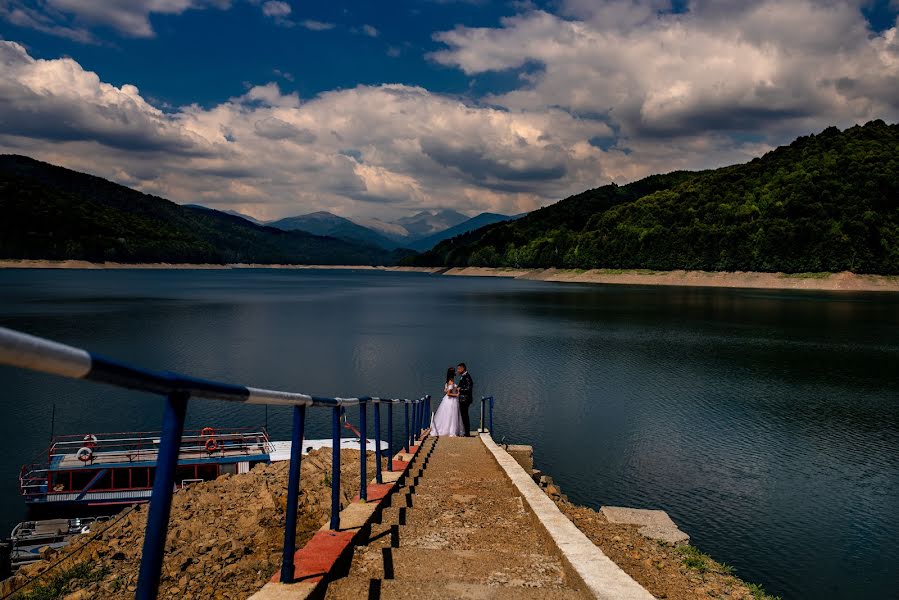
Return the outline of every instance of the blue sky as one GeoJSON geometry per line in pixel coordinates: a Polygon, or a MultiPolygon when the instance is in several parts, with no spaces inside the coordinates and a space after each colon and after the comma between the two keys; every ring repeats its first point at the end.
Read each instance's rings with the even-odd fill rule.
{"type": "Polygon", "coordinates": [[[795,137],[834,125],[844,127],[878,117],[894,122],[899,106],[899,47],[896,0],[759,1],[571,0],[532,2],[449,1],[335,2],[275,0],[0,0],[0,31],[6,68],[0,75],[0,148],[94,173],[174,200],[242,210],[265,219],[325,209],[345,216],[391,218],[424,208],[452,207],[472,214],[485,210],[518,213],[588,188],[679,168],[703,168],[747,160],[795,137]]]}

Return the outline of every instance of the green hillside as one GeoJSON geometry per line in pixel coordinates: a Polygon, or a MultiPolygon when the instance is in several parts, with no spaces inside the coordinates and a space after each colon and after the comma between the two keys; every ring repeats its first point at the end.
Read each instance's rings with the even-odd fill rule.
{"type": "Polygon", "coordinates": [[[623,268],[628,269],[793,272],[851,271],[859,273],[899,274],[899,126],[876,121],[842,131],[832,127],[817,135],[803,137],[746,164],[695,173],[682,172],[650,177],[624,186],[609,185],[574,196],[514,221],[495,224],[441,243],[431,251],[407,260],[414,264],[432,266],[483,266],[545,268],[623,268]]]}
{"type": "Polygon", "coordinates": [[[77,259],[91,261],[205,263],[380,264],[395,262],[396,255],[379,248],[301,232],[292,232],[256,225],[242,218],[209,209],[183,206],[95,177],[47,164],[23,156],[3,155],[0,161],[0,259],[77,259]]]}

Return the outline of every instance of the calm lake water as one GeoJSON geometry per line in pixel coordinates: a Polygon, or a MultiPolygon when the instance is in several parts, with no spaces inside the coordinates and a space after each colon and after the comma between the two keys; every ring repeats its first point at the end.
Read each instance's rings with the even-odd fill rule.
{"type": "MultiPolygon", "coordinates": [[[[0,324],[143,365],[258,386],[332,395],[438,396],[446,367],[465,359],[474,377],[476,395],[496,395],[496,437],[535,445],[537,465],[552,474],[572,501],[597,508],[606,504],[665,509],[702,550],[735,567],[738,574],[786,598],[898,598],[899,574],[899,296],[673,288],[565,285],[510,280],[344,271],[48,271],[0,270],[0,324]]],[[[54,402],[57,434],[157,429],[161,421],[162,402],[151,396],[0,367],[0,526],[6,531],[25,514],[16,486],[19,465],[46,448],[54,402]]],[[[263,425],[265,408],[193,400],[188,421],[193,427],[263,425]]],[[[289,411],[270,408],[267,422],[276,439],[288,437],[289,411]]],[[[309,437],[327,437],[325,416],[312,410],[309,437]]]]}

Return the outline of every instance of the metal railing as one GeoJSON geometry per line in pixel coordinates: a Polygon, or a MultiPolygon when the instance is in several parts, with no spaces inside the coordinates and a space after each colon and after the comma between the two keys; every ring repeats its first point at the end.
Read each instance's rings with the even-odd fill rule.
{"type": "Polygon", "coordinates": [[[157,598],[178,458],[183,436],[188,401],[192,398],[293,407],[291,446],[284,539],[280,580],[286,584],[293,580],[293,561],[296,550],[296,528],[306,407],[331,408],[332,415],[331,529],[339,529],[340,481],[341,415],[349,407],[360,406],[360,499],[367,500],[366,446],[367,442],[367,405],[373,405],[376,455],[376,483],[382,483],[380,405],[387,404],[388,470],[393,470],[393,405],[404,405],[404,448],[407,453],[421,436],[430,416],[430,395],[415,400],[369,397],[339,398],[247,387],[201,379],[172,372],[158,372],[132,366],[93,354],[81,349],[0,327],[0,364],[77,379],[82,379],[165,396],[165,407],[136,594],[137,600],[148,600],[157,598]]]}
{"type": "Polygon", "coordinates": [[[495,440],[495,435],[493,427],[493,420],[494,398],[493,396],[486,396],[481,398],[481,402],[480,423],[479,432],[490,432],[490,434],[495,440]],[[485,426],[485,418],[488,420],[486,429],[485,426]]]}

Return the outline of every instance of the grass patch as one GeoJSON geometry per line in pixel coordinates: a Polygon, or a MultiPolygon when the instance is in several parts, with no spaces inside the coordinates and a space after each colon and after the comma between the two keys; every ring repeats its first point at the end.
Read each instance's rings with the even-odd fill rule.
{"type": "Polygon", "coordinates": [[[747,584],[748,589],[755,599],[760,600],[781,600],[780,596],[773,596],[768,594],[761,585],[748,583],[747,584]]]}
{"type": "Polygon", "coordinates": [[[698,571],[702,573],[709,571],[713,561],[709,555],[703,553],[694,546],[687,545],[677,546],[675,550],[682,558],[683,563],[687,568],[698,571]]]}
{"type": "Polygon", "coordinates": [[[96,567],[90,562],[84,562],[62,571],[54,575],[44,583],[36,585],[29,590],[19,593],[14,596],[17,600],[57,600],[74,591],[67,588],[72,582],[77,581],[82,584],[86,584],[102,580],[109,572],[107,567],[96,567]]]}
{"type": "Polygon", "coordinates": [[[719,574],[732,576],[734,573],[734,568],[728,564],[719,563],[708,555],[702,552],[696,547],[688,545],[682,545],[675,548],[675,552],[682,557],[683,565],[688,568],[703,573],[710,572],[719,574]]]}
{"type": "MultiPolygon", "coordinates": [[[[711,572],[723,575],[734,576],[734,568],[729,565],[717,562],[708,555],[701,552],[698,548],[688,545],[684,545],[675,547],[675,552],[682,557],[683,565],[688,568],[702,573],[711,572]]],[[[773,596],[767,593],[761,585],[744,582],[754,599],[759,600],[782,600],[777,596],[773,596]]]]}

